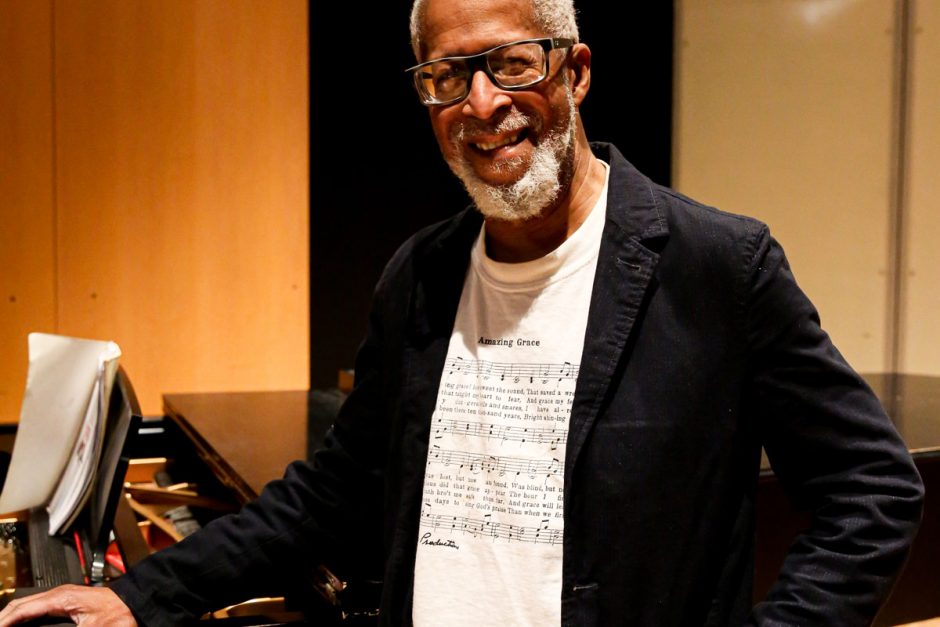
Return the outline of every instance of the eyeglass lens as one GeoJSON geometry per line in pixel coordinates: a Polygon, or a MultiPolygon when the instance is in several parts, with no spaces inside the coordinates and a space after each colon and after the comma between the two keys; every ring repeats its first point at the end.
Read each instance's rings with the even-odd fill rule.
{"type": "MultiPolygon", "coordinates": [[[[490,75],[499,87],[516,88],[523,87],[536,83],[544,78],[546,70],[545,51],[540,43],[520,43],[498,48],[487,52],[484,56],[490,75]]],[[[474,57],[467,59],[444,59],[421,68],[420,73],[421,86],[426,94],[434,101],[443,102],[462,98],[468,92],[474,57]]]]}

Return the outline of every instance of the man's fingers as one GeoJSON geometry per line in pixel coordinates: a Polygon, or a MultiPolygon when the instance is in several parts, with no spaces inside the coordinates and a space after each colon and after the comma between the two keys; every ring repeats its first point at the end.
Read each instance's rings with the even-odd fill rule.
{"type": "Polygon", "coordinates": [[[12,600],[0,614],[0,627],[4,627],[35,618],[47,615],[58,616],[68,616],[68,611],[64,608],[69,599],[68,592],[59,587],[45,592],[18,599],[12,600]]]}
{"type": "Polygon", "coordinates": [[[117,595],[107,588],[92,588],[73,585],[64,585],[39,594],[12,601],[0,614],[0,627],[4,627],[42,616],[57,616],[68,617],[80,625],[91,627],[103,626],[114,627],[124,626],[134,627],[136,623],[130,611],[117,595]]]}

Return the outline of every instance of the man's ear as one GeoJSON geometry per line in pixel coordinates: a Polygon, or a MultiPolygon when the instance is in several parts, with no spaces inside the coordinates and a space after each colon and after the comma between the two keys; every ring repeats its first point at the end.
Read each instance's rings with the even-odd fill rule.
{"type": "Polygon", "coordinates": [[[591,52],[588,46],[583,43],[577,43],[571,49],[568,56],[567,70],[569,73],[570,84],[573,98],[576,105],[580,106],[589,91],[591,75],[590,71],[591,65],[591,52]]]}

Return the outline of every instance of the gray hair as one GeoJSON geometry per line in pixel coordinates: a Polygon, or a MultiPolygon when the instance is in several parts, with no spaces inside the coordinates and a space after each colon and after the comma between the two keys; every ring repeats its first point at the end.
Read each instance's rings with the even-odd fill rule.
{"type": "MultiPolygon", "coordinates": [[[[546,36],[561,38],[570,38],[578,42],[578,30],[574,5],[574,0],[529,0],[532,10],[531,15],[535,26],[543,31],[546,36]]],[[[414,0],[410,18],[410,31],[412,48],[416,58],[421,62],[424,27],[424,21],[428,0],[414,0]]]]}

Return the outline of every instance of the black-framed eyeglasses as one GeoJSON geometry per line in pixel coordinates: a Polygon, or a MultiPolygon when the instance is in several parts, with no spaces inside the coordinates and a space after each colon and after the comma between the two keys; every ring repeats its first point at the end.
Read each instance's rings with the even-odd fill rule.
{"type": "Polygon", "coordinates": [[[405,70],[413,74],[414,83],[422,104],[428,106],[452,104],[463,99],[468,95],[474,73],[482,70],[496,86],[507,91],[528,89],[544,80],[549,74],[549,52],[554,49],[567,49],[575,44],[575,40],[563,38],[536,38],[507,43],[474,55],[447,57],[425,62],[405,70]]]}

